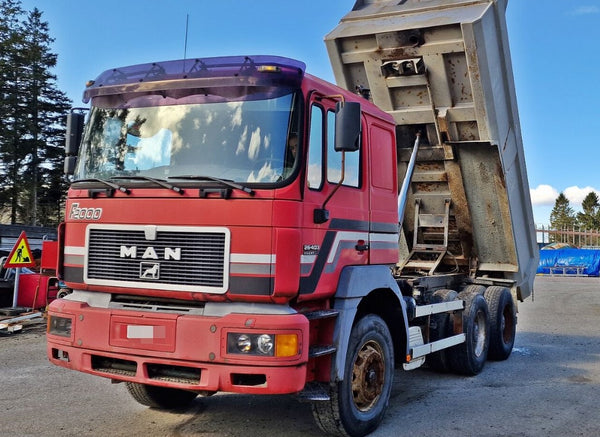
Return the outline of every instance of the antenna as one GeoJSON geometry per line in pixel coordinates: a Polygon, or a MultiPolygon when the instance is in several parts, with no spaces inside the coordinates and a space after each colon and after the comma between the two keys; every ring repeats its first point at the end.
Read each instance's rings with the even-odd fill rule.
{"type": "Polygon", "coordinates": [[[184,50],[184,54],[183,58],[184,60],[187,59],[187,47],[188,33],[189,15],[190,14],[186,14],[186,20],[185,33],[184,50]]]}

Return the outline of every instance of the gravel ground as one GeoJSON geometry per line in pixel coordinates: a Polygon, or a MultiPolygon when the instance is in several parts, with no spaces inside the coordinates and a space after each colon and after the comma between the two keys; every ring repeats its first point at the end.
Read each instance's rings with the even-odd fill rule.
{"type": "MultiPolygon", "coordinates": [[[[435,373],[423,368],[408,373],[397,369],[390,405],[385,419],[373,436],[397,436],[401,434],[416,436],[596,436],[600,435],[600,419],[597,414],[600,383],[600,278],[536,277],[535,298],[519,304],[518,335],[512,355],[505,362],[488,362],[480,376],[469,377],[435,373]]],[[[189,436],[218,437],[233,436],[321,436],[314,422],[309,405],[299,402],[292,396],[258,396],[218,394],[209,398],[198,398],[189,409],[178,413],[168,413],[149,409],[137,404],[128,394],[123,384],[112,385],[109,380],[54,367],[46,359],[43,320],[26,325],[22,333],[0,336],[0,435],[5,436],[189,436]]]]}

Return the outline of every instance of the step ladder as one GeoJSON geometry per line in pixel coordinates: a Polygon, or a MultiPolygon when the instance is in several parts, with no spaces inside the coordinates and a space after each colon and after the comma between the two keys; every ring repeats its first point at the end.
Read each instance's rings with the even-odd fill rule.
{"type": "Polygon", "coordinates": [[[421,199],[417,198],[415,200],[414,231],[412,249],[406,260],[398,266],[400,272],[411,271],[425,272],[429,275],[433,274],[441,262],[448,251],[448,237],[451,199],[448,198],[444,199],[444,214],[437,214],[421,213],[421,199]]]}

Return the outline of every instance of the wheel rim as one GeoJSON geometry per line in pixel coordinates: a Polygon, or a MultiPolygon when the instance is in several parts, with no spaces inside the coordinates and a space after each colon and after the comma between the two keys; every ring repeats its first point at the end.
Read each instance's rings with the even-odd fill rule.
{"type": "Polygon", "coordinates": [[[385,360],[383,352],[379,344],[374,341],[368,341],[362,347],[358,353],[353,367],[352,384],[353,402],[360,411],[368,411],[376,404],[383,390],[385,375],[385,360]]]}
{"type": "Polygon", "coordinates": [[[475,356],[480,357],[484,351],[485,346],[486,334],[486,314],[482,311],[478,311],[475,320],[473,334],[473,341],[475,356]]]}

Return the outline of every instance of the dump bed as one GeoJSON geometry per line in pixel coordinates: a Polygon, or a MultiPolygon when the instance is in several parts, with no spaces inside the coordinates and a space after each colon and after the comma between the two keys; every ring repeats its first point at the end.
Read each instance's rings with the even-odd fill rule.
{"type": "Polygon", "coordinates": [[[417,131],[421,133],[421,142],[409,188],[403,223],[406,250],[398,265],[406,272],[433,274],[459,270],[477,277],[512,281],[521,300],[531,294],[538,255],[505,20],[506,0],[471,1],[457,0],[358,0],[353,9],[325,39],[336,80],[340,86],[361,93],[395,118],[397,129],[399,182],[405,178],[417,131]]]}

